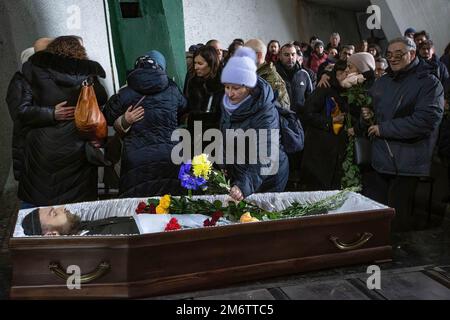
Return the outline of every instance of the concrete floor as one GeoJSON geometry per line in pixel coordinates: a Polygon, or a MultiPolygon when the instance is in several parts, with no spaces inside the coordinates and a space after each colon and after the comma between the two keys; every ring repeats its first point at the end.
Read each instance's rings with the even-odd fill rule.
{"type": "MultiPolygon", "coordinates": [[[[218,288],[213,290],[194,292],[156,298],[156,299],[255,300],[279,300],[326,299],[363,300],[370,299],[374,300],[395,299],[445,299],[450,300],[450,207],[441,201],[447,193],[446,176],[446,168],[438,162],[433,171],[433,175],[436,179],[434,186],[432,216],[431,223],[427,225],[427,216],[426,211],[429,187],[425,184],[418,187],[414,218],[418,223],[418,230],[413,232],[392,234],[392,241],[394,252],[393,262],[381,265],[382,275],[382,290],[367,290],[366,281],[369,276],[366,272],[368,265],[333,269],[322,271],[242,284],[226,288],[218,288]]],[[[0,299],[7,299],[11,278],[11,269],[7,245],[9,237],[9,232],[12,215],[16,212],[18,205],[14,189],[1,196],[2,209],[0,217],[0,299]]]]}

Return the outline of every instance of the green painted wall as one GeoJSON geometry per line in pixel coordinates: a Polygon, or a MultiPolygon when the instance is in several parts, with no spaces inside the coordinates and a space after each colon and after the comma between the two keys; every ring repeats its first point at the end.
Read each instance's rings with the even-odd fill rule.
{"type": "Polygon", "coordinates": [[[136,58],[153,49],[161,51],[165,55],[167,62],[167,71],[170,77],[174,79],[182,88],[186,72],[185,43],[183,9],[183,4],[182,0],[141,0],[135,1],[129,0],[121,2],[139,2],[142,16],[139,18],[123,19],[119,0],[109,0],[110,15],[114,48],[118,71],[120,84],[124,85],[126,81],[126,71],[133,69],[136,58]]]}

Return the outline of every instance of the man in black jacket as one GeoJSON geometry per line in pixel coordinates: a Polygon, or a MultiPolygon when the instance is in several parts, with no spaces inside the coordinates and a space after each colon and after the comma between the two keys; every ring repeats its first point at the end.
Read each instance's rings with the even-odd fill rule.
{"type": "Polygon", "coordinates": [[[300,66],[297,61],[297,50],[293,44],[286,44],[281,48],[279,61],[276,64],[277,71],[281,76],[285,82],[291,104],[291,110],[300,114],[302,113],[307,97],[311,95],[312,91],[314,90],[311,79],[307,71],[300,66]]]}
{"type": "MultiPolygon", "coordinates": [[[[394,221],[394,230],[409,230],[411,226],[408,217],[412,209],[412,201],[419,177],[425,177],[430,175],[432,155],[437,139],[439,126],[442,119],[444,106],[444,90],[438,78],[432,74],[432,67],[427,63],[418,59],[416,55],[416,44],[409,38],[398,38],[390,42],[386,57],[390,64],[389,74],[376,81],[370,90],[373,100],[374,111],[376,116],[376,125],[371,126],[368,131],[369,135],[373,137],[372,154],[372,165],[375,170],[364,193],[373,199],[396,209],[396,217],[394,221]]],[[[363,110],[363,117],[368,118],[369,113],[363,110]]]]}
{"type": "Polygon", "coordinates": [[[450,78],[448,70],[444,63],[439,60],[435,53],[435,49],[434,44],[432,40],[426,40],[420,44],[418,50],[420,58],[429,63],[434,69],[434,74],[440,79],[442,86],[446,86],[450,78]]]}

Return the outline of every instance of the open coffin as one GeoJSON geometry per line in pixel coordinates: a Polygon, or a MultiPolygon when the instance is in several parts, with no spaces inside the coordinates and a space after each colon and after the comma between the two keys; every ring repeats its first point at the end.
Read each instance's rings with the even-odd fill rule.
{"type": "MultiPolygon", "coordinates": [[[[209,288],[216,288],[238,282],[348,265],[386,261],[391,259],[390,226],[395,211],[355,193],[351,193],[342,207],[325,215],[243,224],[222,222],[221,226],[204,228],[194,218],[188,230],[116,236],[25,237],[21,225],[22,219],[30,210],[19,211],[10,246],[13,268],[11,298],[21,299],[54,298],[141,298],[209,288]],[[80,290],[69,290],[66,282],[73,283],[73,279],[66,271],[69,266],[78,266],[82,274],[80,290]]],[[[72,212],[80,215],[83,220],[95,220],[116,216],[134,216],[136,207],[142,199],[122,199],[69,205],[65,206],[72,212]]],[[[333,192],[315,192],[311,193],[254,194],[248,200],[267,210],[282,210],[297,202],[313,202],[337,193],[333,192]]],[[[228,196],[203,196],[198,199],[228,201],[228,196]]]]}

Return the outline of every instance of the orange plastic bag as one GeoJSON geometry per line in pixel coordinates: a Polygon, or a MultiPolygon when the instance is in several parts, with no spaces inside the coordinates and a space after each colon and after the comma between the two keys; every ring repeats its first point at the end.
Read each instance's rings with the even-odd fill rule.
{"type": "Polygon", "coordinates": [[[108,131],[107,130],[107,123],[105,118],[99,107],[93,85],[85,81],[82,86],[81,91],[75,111],[75,124],[81,136],[85,139],[91,141],[100,141],[106,139],[108,131]]]}

